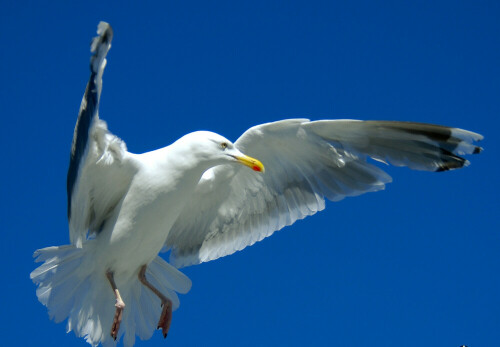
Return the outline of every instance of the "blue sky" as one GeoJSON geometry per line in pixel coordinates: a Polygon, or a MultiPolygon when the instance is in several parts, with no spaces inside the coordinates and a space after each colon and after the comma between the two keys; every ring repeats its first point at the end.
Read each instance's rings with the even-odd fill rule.
{"type": "Polygon", "coordinates": [[[192,292],[182,296],[166,343],[159,332],[137,346],[302,346],[306,345],[371,346],[493,346],[500,340],[500,290],[498,172],[500,97],[500,3],[496,1],[343,2],[204,1],[123,3],[29,2],[3,1],[0,6],[0,73],[3,81],[0,88],[2,164],[2,235],[3,280],[0,291],[2,303],[2,345],[85,346],[85,341],[65,332],[65,326],[50,321],[45,308],[37,300],[29,275],[35,266],[30,255],[37,248],[68,243],[65,180],[74,125],[89,72],[89,45],[100,19],[112,23],[115,34],[104,79],[100,116],[108,122],[110,130],[125,140],[130,151],[138,153],[168,145],[183,134],[196,130],[212,130],[234,140],[251,125],[290,117],[407,120],[449,125],[483,133],[485,153],[471,158],[472,165],[464,170],[435,174],[390,167],[386,170],[395,178],[385,191],[327,204],[326,211],[310,217],[241,252],[213,262],[183,269],[193,282],[192,292]]]}

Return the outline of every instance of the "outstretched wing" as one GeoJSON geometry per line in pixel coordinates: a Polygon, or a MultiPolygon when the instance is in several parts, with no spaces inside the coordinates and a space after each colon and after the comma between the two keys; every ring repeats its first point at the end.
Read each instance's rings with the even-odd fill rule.
{"type": "Polygon", "coordinates": [[[224,165],[212,168],[204,174],[197,187],[194,198],[186,207],[171,230],[165,246],[172,249],[170,260],[177,267],[187,266],[216,259],[231,254],[267,237],[275,231],[322,210],[325,206],[324,198],[337,201],[347,197],[384,189],[386,183],[391,182],[391,177],[378,167],[366,162],[368,158],[398,166],[407,166],[413,169],[431,171],[443,171],[467,166],[469,162],[459,155],[479,153],[481,149],[472,143],[482,139],[481,135],[464,130],[428,124],[384,121],[328,120],[311,122],[306,119],[294,119],[260,125],[247,130],[235,143],[236,147],[244,153],[257,158],[265,165],[265,174],[258,174],[246,168],[233,165],[224,165]]]}
{"type": "Polygon", "coordinates": [[[91,235],[99,232],[108,217],[122,197],[131,180],[133,173],[130,168],[123,166],[124,160],[128,153],[124,142],[109,132],[106,123],[99,119],[98,112],[100,98],[102,87],[102,77],[106,63],[106,56],[110,48],[113,34],[111,25],[100,21],[97,32],[99,36],[94,38],[91,45],[92,56],[90,66],[91,73],[81,105],[74,132],[67,178],[68,215],[71,243],[81,247],[82,243],[91,235]]]}

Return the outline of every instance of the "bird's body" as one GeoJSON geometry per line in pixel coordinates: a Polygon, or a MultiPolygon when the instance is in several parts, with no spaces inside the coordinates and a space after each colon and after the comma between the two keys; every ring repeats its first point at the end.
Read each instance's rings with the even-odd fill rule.
{"type": "Polygon", "coordinates": [[[56,322],[68,319],[68,330],[86,338],[91,345],[108,344],[124,335],[124,345],[133,345],[137,334],[141,339],[150,339],[159,316],[158,324],[166,337],[170,324],[171,312],[180,305],[176,292],[185,293],[190,290],[191,280],[157,255],[164,248],[171,250],[170,263],[177,267],[194,265],[234,253],[305,217],[312,215],[325,207],[325,198],[333,201],[383,189],[392,178],[367,159],[428,171],[447,171],[469,165],[460,155],[480,153],[481,149],[472,143],[482,139],[481,135],[461,129],[428,124],[384,121],[329,120],[312,122],[307,119],[293,119],[258,125],[246,131],[234,144],[218,134],[204,131],[188,134],[169,146],[142,154],[129,153],[123,141],[109,132],[106,123],[98,118],[98,108],[102,85],[102,77],[112,36],[111,26],[101,22],[97,37],[92,44],[91,75],[83,100],[74,134],[67,185],[70,245],[44,248],[34,252],[38,262],[43,262],[30,276],[38,284],[37,295],[56,322]],[[242,153],[260,158],[266,167],[266,174],[262,163],[242,153]]]}
{"type": "Polygon", "coordinates": [[[95,240],[85,243],[83,248],[94,248],[91,252],[95,254],[95,263],[104,269],[112,269],[117,276],[128,272],[132,269],[137,270],[140,265],[150,263],[160,251],[165,241],[172,223],[179,214],[190,195],[189,193],[176,197],[176,189],[189,188],[189,183],[196,184],[196,177],[180,177],[175,181],[164,182],[151,175],[152,169],[149,165],[156,165],[147,159],[155,156],[146,155],[140,159],[136,158],[132,159],[137,172],[134,176],[128,189],[117,207],[113,211],[95,240]],[[113,254],[113,258],[109,258],[107,254],[113,254]],[[130,258],[130,253],[137,256],[130,258]],[[151,223],[153,221],[161,223],[151,223]]]}
{"type": "Polygon", "coordinates": [[[166,240],[170,229],[186,203],[190,199],[199,180],[205,169],[203,165],[192,167],[185,167],[182,162],[175,162],[177,155],[174,144],[165,148],[139,155],[128,154],[125,165],[131,165],[135,172],[128,189],[99,234],[95,243],[97,248],[95,253],[107,258],[107,253],[115,254],[114,259],[105,259],[97,262],[112,270],[117,274],[139,268],[140,264],[148,264],[158,255],[166,240]],[[162,171],[170,180],[166,180],[155,173],[162,171]],[[137,255],[130,258],[130,254],[137,255]]]}
{"type": "MultiPolygon", "coordinates": [[[[97,236],[92,245],[96,259],[96,263],[104,269],[111,269],[116,275],[124,273],[135,275],[141,265],[150,263],[158,254],[165,244],[170,230],[187,203],[192,198],[197,184],[205,171],[214,164],[214,160],[207,160],[205,156],[196,157],[197,137],[207,135],[216,138],[222,142],[227,140],[215,134],[207,132],[197,132],[185,136],[168,147],[138,155],[126,152],[121,166],[126,167],[126,171],[134,173],[128,188],[97,236]],[[113,254],[112,259],[107,254],[113,254]],[[162,175],[157,174],[162,171],[162,175]],[[134,257],[129,256],[134,253],[134,257]]],[[[89,247],[87,241],[84,247],[89,247]]]]}

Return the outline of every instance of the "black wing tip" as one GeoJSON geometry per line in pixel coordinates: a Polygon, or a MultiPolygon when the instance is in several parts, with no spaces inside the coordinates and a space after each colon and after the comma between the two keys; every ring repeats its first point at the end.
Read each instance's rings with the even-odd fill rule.
{"type": "Polygon", "coordinates": [[[442,172],[457,169],[468,166],[470,162],[456,154],[478,154],[482,152],[483,148],[473,143],[483,140],[483,136],[479,134],[458,128],[454,128],[437,125],[422,123],[405,123],[410,127],[400,129],[406,132],[427,137],[428,139],[437,143],[441,153],[447,157],[443,162],[439,164],[435,172],[442,172]]]}
{"type": "Polygon", "coordinates": [[[446,166],[440,166],[434,171],[437,172],[445,172],[451,170],[451,168],[446,166]]]}
{"type": "Polygon", "coordinates": [[[459,157],[454,157],[454,159],[450,161],[442,163],[441,163],[435,171],[436,172],[443,172],[462,168],[467,166],[471,163],[469,161],[463,158],[459,157]]]}

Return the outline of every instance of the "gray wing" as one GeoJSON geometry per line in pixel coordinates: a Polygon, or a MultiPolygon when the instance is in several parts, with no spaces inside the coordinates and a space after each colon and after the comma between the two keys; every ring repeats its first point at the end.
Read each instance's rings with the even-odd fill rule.
{"type": "Polygon", "coordinates": [[[267,237],[277,230],[324,209],[326,199],[337,201],[347,197],[384,189],[386,183],[391,182],[391,177],[379,168],[367,162],[368,158],[398,166],[407,166],[413,169],[431,171],[443,171],[463,167],[469,163],[459,155],[479,153],[481,149],[472,143],[482,139],[482,135],[459,129],[427,124],[385,121],[331,120],[311,122],[306,119],[294,119],[259,125],[248,130],[234,143],[242,152],[260,160],[267,170],[264,174],[255,173],[247,168],[234,165],[223,165],[208,170],[199,182],[193,199],[185,208],[168,235],[166,247],[171,249],[170,262],[179,268],[212,260],[231,254],[267,237]]]}
{"type": "Polygon", "coordinates": [[[98,232],[113,209],[120,200],[131,181],[132,173],[129,169],[123,169],[123,162],[128,153],[124,142],[109,132],[106,123],[99,119],[98,113],[100,97],[102,88],[102,77],[106,63],[106,56],[110,48],[113,32],[108,23],[100,22],[98,28],[98,36],[93,39],[91,46],[92,55],[90,66],[91,73],[81,105],[74,133],[70,157],[70,162],[67,176],[68,216],[70,231],[70,242],[80,247],[87,237],[98,232]]]}

